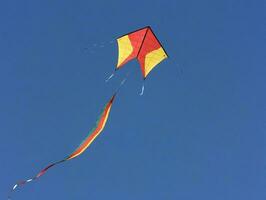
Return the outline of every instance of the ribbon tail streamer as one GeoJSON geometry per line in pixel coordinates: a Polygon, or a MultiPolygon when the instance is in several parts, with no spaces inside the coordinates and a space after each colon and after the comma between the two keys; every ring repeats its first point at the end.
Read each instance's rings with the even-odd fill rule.
{"type": "Polygon", "coordinates": [[[142,96],[144,94],[145,86],[143,84],[141,92],[139,95],[142,96]]]}
{"type": "Polygon", "coordinates": [[[104,81],[107,82],[114,76],[114,73],[113,73],[104,81]]]}
{"type": "Polygon", "coordinates": [[[11,194],[18,188],[25,185],[25,184],[30,182],[39,178],[43,175],[51,168],[59,164],[68,160],[70,160],[78,156],[83,153],[103,130],[107,121],[116,94],[114,94],[107,104],[105,106],[99,118],[96,123],[96,125],[87,135],[87,136],[83,142],[68,156],[64,159],[50,164],[40,171],[37,175],[32,178],[25,180],[19,181],[13,186],[8,195],[8,199],[10,200],[11,198],[11,194]]]}

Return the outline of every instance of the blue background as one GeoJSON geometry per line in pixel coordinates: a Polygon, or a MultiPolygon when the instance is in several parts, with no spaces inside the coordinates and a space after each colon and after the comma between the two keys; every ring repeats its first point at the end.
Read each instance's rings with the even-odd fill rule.
{"type": "Polygon", "coordinates": [[[266,196],[266,102],[265,88],[266,60],[266,26],[265,1],[214,0],[150,1],[62,1],[10,0],[0,2],[0,118],[1,122],[0,131],[0,198],[5,199],[9,190],[17,180],[32,177],[48,163],[62,159],[76,148],[93,126],[102,108],[125,75],[130,71],[130,76],[115,101],[105,130],[82,156],[53,168],[37,181],[17,190],[13,195],[13,199],[42,200],[46,199],[83,200],[87,199],[166,200],[192,200],[196,199],[209,200],[264,200],[266,196]],[[105,84],[105,80],[114,70],[117,60],[117,46],[114,38],[146,25],[151,26],[169,54],[169,58],[152,71],[145,83],[145,96],[139,96],[142,84],[141,72],[136,61],[130,63],[118,72],[112,80],[105,84]]]}

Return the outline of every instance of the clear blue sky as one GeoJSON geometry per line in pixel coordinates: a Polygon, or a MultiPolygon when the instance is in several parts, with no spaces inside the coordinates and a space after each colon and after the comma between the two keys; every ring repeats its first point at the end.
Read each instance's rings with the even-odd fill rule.
{"type": "Polygon", "coordinates": [[[0,198],[5,199],[9,189],[17,180],[31,177],[49,163],[64,158],[81,142],[95,122],[102,108],[126,73],[131,72],[130,78],[117,97],[105,130],[82,156],[54,168],[36,182],[29,184],[14,193],[13,200],[44,200],[48,199],[81,200],[103,200],[108,199],[145,200],[149,199],[158,200],[237,200],[265,200],[266,196],[266,78],[266,26],[265,1],[216,0],[144,1],[97,1],[62,1],[10,0],[0,2],[0,118],[1,122],[0,129],[0,198]],[[117,59],[117,44],[108,42],[123,34],[146,25],[150,25],[163,44],[170,57],[151,73],[147,80],[144,96],[139,96],[142,84],[141,75],[137,62],[131,62],[124,68],[106,85],[105,80],[114,69],[117,59]]]}

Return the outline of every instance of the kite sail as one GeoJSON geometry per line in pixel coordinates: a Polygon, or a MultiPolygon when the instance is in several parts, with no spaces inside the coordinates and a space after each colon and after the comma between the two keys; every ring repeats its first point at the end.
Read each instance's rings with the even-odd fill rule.
{"type": "Polygon", "coordinates": [[[149,25],[146,27],[142,28],[122,36],[117,39],[118,47],[118,61],[117,65],[116,70],[119,69],[131,60],[136,58],[139,62],[143,78],[146,79],[147,76],[155,66],[168,57],[167,53],[156,36],[149,25]]]}
{"type": "Polygon", "coordinates": [[[102,112],[99,117],[98,122],[97,120],[96,125],[88,134],[88,135],[82,143],[68,156],[64,159],[53,163],[48,165],[48,166],[43,169],[35,176],[29,179],[25,180],[19,181],[15,184],[11,190],[9,195],[8,198],[8,199],[12,198],[10,196],[11,194],[17,187],[25,185],[27,183],[37,179],[43,175],[47,172],[47,170],[56,165],[61,163],[72,159],[78,156],[84,152],[90,145],[95,139],[102,131],[104,128],[108,118],[116,93],[115,93],[109,101],[105,106],[102,112]]]}

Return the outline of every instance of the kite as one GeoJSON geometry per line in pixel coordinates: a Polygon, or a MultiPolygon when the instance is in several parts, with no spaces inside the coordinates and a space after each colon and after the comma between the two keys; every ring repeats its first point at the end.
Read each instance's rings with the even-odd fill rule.
{"type": "MultiPolygon", "coordinates": [[[[161,62],[168,57],[167,53],[149,25],[146,27],[142,28],[126,34],[117,38],[118,48],[118,58],[117,65],[115,71],[123,67],[125,64],[134,59],[137,59],[139,63],[142,74],[143,79],[145,80],[149,73],[161,62]]],[[[106,80],[107,81],[114,76],[114,73],[106,80]]],[[[141,95],[143,94],[144,88],[143,84],[141,95]]]]}
{"type": "Polygon", "coordinates": [[[64,162],[72,159],[78,156],[84,152],[90,145],[95,139],[102,131],[104,128],[108,118],[112,105],[116,95],[116,92],[105,106],[96,123],[96,125],[88,134],[88,135],[82,143],[68,156],[64,159],[53,163],[48,165],[48,166],[43,169],[35,176],[29,179],[25,180],[19,181],[15,184],[11,190],[9,195],[8,198],[9,200],[11,194],[17,187],[22,186],[29,182],[30,182],[39,178],[46,173],[48,169],[52,168],[54,166],[64,162]]]}
{"type": "MultiPolygon", "coordinates": [[[[131,60],[136,59],[138,60],[142,74],[143,80],[145,80],[149,73],[160,63],[165,59],[169,57],[168,56],[165,50],[160,42],[152,30],[150,26],[148,26],[143,28],[139,29],[117,38],[118,48],[118,61],[115,70],[116,71],[122,67],[131,60]]],[[[126,78],[120,83],[120,85],[114,94],[108,102],[103,109],[102,113],[100,115],[95,127],[90,131],[85,139],[71,154],[64,159],[50,164],[43,169],[35,176],[29,179],[19,181],[14,185],[9,194],[8,199],[10,199],[10,194],[19,187],[24,185],[29,182],[33,181],[39,178],[47,172],[51,168],[59,164],[77,157],[84,152],[101,132],[104,128],[108,118],[114,100],[117,93],[120,88],[125,82],[126,78]]],[[[140,95],[142,95],[144,91],[144,84],[143,82],[142,90],[140,95]]],[[[114,76],[114,73],[106,80],[107,81],[114,76]]]]}
{"type": "Polygon", "coordinates": [[[136,58],[139,62],[143,78],[146,79],[147,76],[155,66],[168,57],[167,53],[154,33],[151,28],[152,27],[147,26],[147,27],[142,28],[122,36],[117,39],[118,47],[118,60],[116,70],[119,69],[131,60],[136,58]]]}

